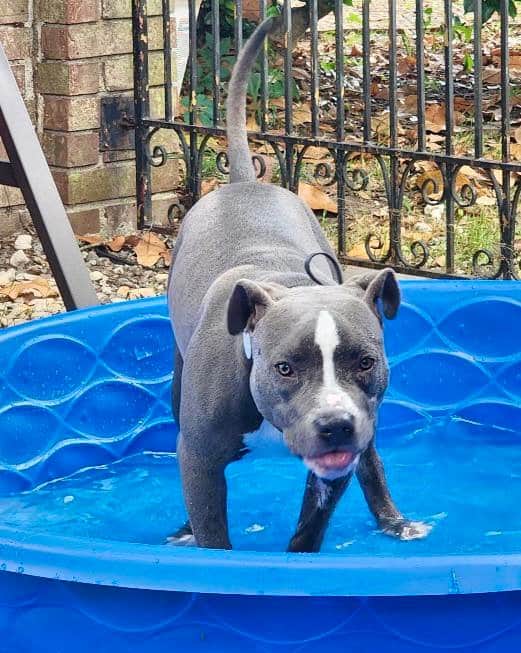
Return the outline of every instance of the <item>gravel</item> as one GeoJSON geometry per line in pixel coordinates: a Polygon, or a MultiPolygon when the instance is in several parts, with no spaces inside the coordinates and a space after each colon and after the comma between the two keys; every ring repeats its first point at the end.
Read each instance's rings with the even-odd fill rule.
{"type": "Polygon", "coordinates": [[[9,264],[14,268],[20,268],[28,264],[30,260],[26,253],[22,250],[16,250],[12,255],[9,260],[9,264]]]}
{"type": "MultiPolygon", "coordinates": [[[[40,243],[36,237],[25,233],[9,238],[3,239],[0,245],[0,327],[6,327],[64,312],[64,306],[58,292],[40,243]],[[27,283],[36,278],[48,280],[49,297],[37,296],[38,292],[21,295],[14,299],[9,299],[5,293],[15,283],[27,283]]],[[[87,245],[82,252],[100,303],[104,304],[165,294],[168,272],[160,258],[160,263],[153,268],[145,268],[137,264],[123,265],[97,254],[87,245]]]]}

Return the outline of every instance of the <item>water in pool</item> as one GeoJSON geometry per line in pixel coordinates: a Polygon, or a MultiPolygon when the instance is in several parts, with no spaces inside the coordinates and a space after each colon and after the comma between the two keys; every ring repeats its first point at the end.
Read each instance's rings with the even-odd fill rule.
{"type": "MultiPolygon", "coordinates": [[[[521,433],[452,420],[432,424],[427,428],[407,433],[382,433],[379,439],[379,450],[384,460],[391,490],[398,505],[409,518],[429,522],[435,528],[426,540],[407,542],[396,541],[378,532],[355,479],[339,505],[333,518],[322,550],[340,555],[478,553],[517,552],[521,551],[521,433]]],[[[54,534],[159,544],[185,520],[176,455],[143,453],[106,466],[83,470],[70,477],[52,482],[28,492],[0,499],[0,524],[54,534]]],[[[297,520],[306,472],[300,462],[288,456],[267,458],[251,455],[228,467],[230,529],[234,547],[240,549],[280,551],[285,549],[297,520]]]]}

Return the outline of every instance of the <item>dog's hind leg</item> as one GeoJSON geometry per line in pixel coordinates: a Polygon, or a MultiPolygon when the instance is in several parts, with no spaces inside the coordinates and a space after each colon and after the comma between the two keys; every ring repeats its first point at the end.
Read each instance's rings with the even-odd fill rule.
{"type": "MultiPolygon", "coordinates": [[[[174,340],[174,371],[172,383],[172,411],[174,419],[179,423],[180,406],[181,398],[181,383],[183,364],[183,360],[179,348],[174,340]]],[[[179,528],[176,532],[166,538],[166,543],[180,546],[190,546],[195,545],[195,540],[191,526],[189,521],[186,521],[184,525],[179,528]]]]}
{"type": "Polygon", "coordinates": [[[296,531],[289,544],[288,551],[293,552],[318,552],[320,548],[331,516],[338,502],[342,496],[352,477],[351,473],[344,477],[330,481],[318,478],[313,472],[308,472],[305,491],[301,510],[296,531]]]}
{"type": "Polygon", "coordinates": [[[183,360],[176,342],[174,344],[174,370],[172,384],[172,410],[174,418],[179,425],[180,406],[181,398],[181,382],[183,366],[183,360]]]}

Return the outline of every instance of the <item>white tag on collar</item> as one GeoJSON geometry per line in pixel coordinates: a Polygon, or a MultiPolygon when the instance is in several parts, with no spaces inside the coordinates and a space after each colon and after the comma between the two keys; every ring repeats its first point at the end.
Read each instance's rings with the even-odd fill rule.
{"type": "Polygon", "coordinates": [[[251,359],[252,357],[252,349],[251,336],[249,332],[243,331],[243,346],[245,355],[247,359],[251,359]]]}

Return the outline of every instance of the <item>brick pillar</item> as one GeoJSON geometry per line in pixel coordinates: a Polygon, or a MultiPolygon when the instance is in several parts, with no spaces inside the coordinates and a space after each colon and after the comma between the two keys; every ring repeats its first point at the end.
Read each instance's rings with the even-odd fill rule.
{"type": "MultiPolygon", "coordinates": [[[[131,0],[39,0],[36,15],[41,24],[41,58],[36,75],[37,90],[43,97],[43,147],[74,229],[77,233],[131,231],[136,227],[134,150],[100,151],[101,99],[107,96],[132,96],[133,76],[132,59],[131,0]]],[[[151,97],[154,113],[161,116],[163,71],[160,48],[162,43],[160,1],[150,0],[149,13],[156,13],[149,19],[149,46],[151,51],[151,97]]],[[[173,196],[171,191],[178,179],[177,161],[170,160],[164,167],[155,169],[152,184],[153,191],[163,193],[154,203],[158,221],[166,221],[166,209],[173,196]]]]}

